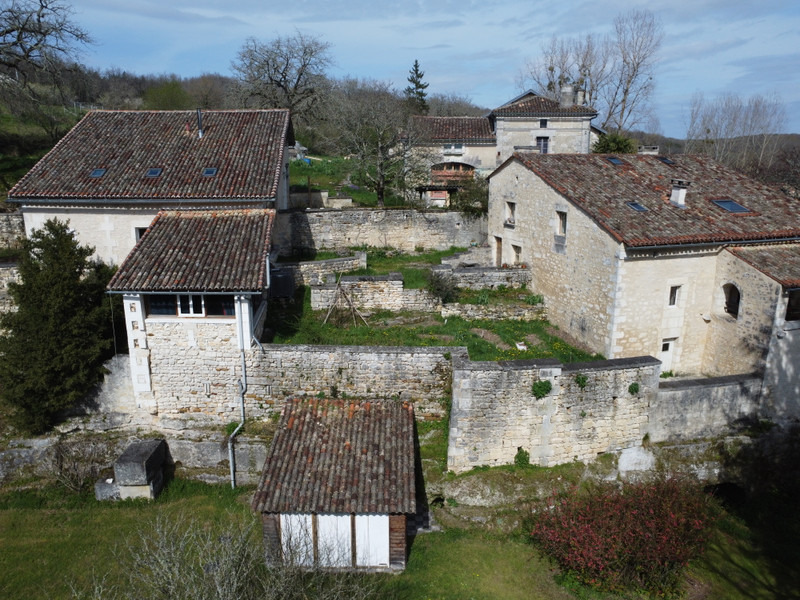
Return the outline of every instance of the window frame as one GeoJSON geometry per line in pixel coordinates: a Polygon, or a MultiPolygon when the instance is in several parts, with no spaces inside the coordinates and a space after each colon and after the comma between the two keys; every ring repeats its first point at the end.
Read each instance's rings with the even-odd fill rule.
{"type": "Polygon", "coordinates": [[[556,210],[556,234],[557,236],[566,238],[567,232],[568,220],[567,210],[556,210]]]}
{"type": "Polygon", "coordinates": [[[538,149],[540,154],[549,154],[549,146],[550,136],[536,136],[536,146],[538,149]]]}
{"type": "Polygon", "coordinates": [[[724,309],[725,313],[738,320],[741,310],[741,290],[733,283],[730,282],[723,285],[724,303],[724,309]]]}
{"type": "Polygon", "coordinates": [[[800,322],[800,289],[788,290],[786,309],[784,317],[784,322],[800,322]]]}
{"type": "Polygon", "coordinates": [[[668,303],[668,307],[678,307],[680,300],[680,293],[682,286],[680,285],[673,285],[669,287],[668,303]]]}

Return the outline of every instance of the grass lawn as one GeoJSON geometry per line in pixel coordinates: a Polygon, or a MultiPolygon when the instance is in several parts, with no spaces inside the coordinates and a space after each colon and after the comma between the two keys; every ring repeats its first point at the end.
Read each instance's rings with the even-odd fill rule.
{"type": "MultiPolygon", "coordinates": [[[[377,197],[376,193],[362,186],[356,185],[351,181],[351,175],[355,165],[352,161],[338,157],[309,158],[307,162],[303,160],[294,160],[290,166],[290,183],[293,191],[307,191],[309,187],[314,191],[327,190],[331,196],[350,197],[356,205],[371,207],[377,206],[377,197]]],[[[385,199],[385,207],[401,206],[405,204],[402,199],[388,194],[385,199]]]]}

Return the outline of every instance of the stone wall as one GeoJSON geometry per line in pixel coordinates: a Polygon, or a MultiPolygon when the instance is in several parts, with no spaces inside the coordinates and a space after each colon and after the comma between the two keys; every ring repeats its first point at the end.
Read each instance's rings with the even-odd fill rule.
{"type": "Polygon", "coordinates": [[[715,436],[727,430],[732,424],[761,416],[760,398],[761,388],[761,379],[755,376],[736,375],[724,377],[683,380],[663,380],[650,404],[647,431],[652,442],[677,442],[715,436]]]}
{"type": "Polygon", "coordinates": [[[8,292],[8,286],[10,282],[19,282],[19,274],[16,265],[2,265],[0,268],[0,312],[7,312],[10,310],[14,310],[14,304],[8,292]]]}
{"type": "Polygon", "coordinates": [[[20,212],[13,212],[9,213],[0,213],[0,248],[13,248],[18,247],[20,238],[25,237],[25,232],[23,216],[20,212]]]}
{"type": "Polygon", "coordinates": [[[501,286],[518,289],[529,285],[531,278],[530,270],[519,268],[473,267],[452,266],[452,263],[433,266],[431,270],[444,276],[452,278],[457,287],[476,290],[483,289],[495,289],[501,286]]]}
{"type": "MultiPolygon", "coordinates": [[[[374,310],[435,312],[441,309],[441,302],[425,289],[405,289],[402,273],[392,273],[383,276],[343,276],[338,283],[334,282],[312,287],[311,293],[311,306],[313,310],[326,310],[337,301],[337,290],[339,286],[353,304],[359,309],[374,310]]],[[[342,297],[338,301],[340,308],[347,308],[346,301],[342,297]]]]}
{"type": "Polygon", "coordinates": [[[575,460],[592,461],[599,453],[640,445],[648,423],[648,406],[658,387],[659,362],[651,357],[564,365],[554,360],[529,361],[475,362],[454,359],[452,401],[448,453],[448,468],[459,473],[479,465],[493,466],[512,463],[519,448],[529,452],[532,465],[551,466],[575,460]],[[533,392],[534,382],[549,381],[552,387],[549,393],[538,399],[533,392]]]}
{"type": "Polygon", "coordinates": [[[323,283],[329,275],[334,275],[367,267],[366,252],[356,251],[352,257],[292,263],[280,263],[271,269],[273,274],[282,274],[286,273],[296,286],[305,285],[317,285],[323,283]]]}
{"type": "Polygon", "coordinates": [[[341,250],[358,246],[390,247],[410,253],[418,248],[444,250],[454,246],[468,247],[473,244],[483,244],[486,239],[486,220],[466,218],[458,212],[408,209],[360,209],[315,209],[284,211],[278,213],[273,233],[273,247],[282,256],[306,254],[319,249],[341,250]]]}
{"type": "Polygon", "coordinates": [[[440,315],[444,318],[456,316],[468,320],[486,319],[491,320],[511,320],[534,321],[547,319],[547,312],[545,306],[531,306],[494,304],[482,305],[453,303],[443,304],[440,315]]]}

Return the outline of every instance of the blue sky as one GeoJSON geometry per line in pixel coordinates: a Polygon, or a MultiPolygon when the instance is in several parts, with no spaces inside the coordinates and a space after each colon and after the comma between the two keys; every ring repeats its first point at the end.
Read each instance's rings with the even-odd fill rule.
{"type": "Polygon", "coordinates": [[[787,132],[800,133],[800,2],[793,0],[652,0],[645,2],[614,0],[563,0],[559,2],[531,0],[412,0],[397,3],[384,0],[228,0],[73,0],[74,20],[88,30],[97,43],[83,53],[82,62],[97,69],[116,68],[139,74],[175,74],[186,77],[209,73],[231,74],[231,63],[247,37],[266,40],[298,30],[329,41],[336,65],[331,74],[389,81],[399,89],[405,87],[409,68],[417,58],[433,93],[457,93],[491,109],[519,94],[516,79],[527,58],[535,57],[543,43],[555,35],[568,37],[591,32],[599,34],[610,32],[614,17],[633,8],[648,8],[660,18],[666,32],[656,73],[655,106],[662,134],[684,137],[691,96],[701,90],[708,101],[720,93],[733,92],[744,96],[777,93],[788,111],[787,132]]]}

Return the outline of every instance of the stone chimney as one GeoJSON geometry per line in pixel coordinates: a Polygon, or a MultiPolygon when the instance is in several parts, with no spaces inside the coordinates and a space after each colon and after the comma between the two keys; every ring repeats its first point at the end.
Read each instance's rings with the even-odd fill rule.
{"type": "Polygon", "coordinates": [[[689,181],[677,179],[671,179],[672,188],[670,202],[679,207],[686,207],[686,192],[691,183],[689,181]]]}
{"type": "Polygon", "coordinates": [[[567,84],[561,87],[561,96],[560,107],[565,108],[570,107],[574,105],[575,98],[574,89],[571,84],[567,84]]]}

